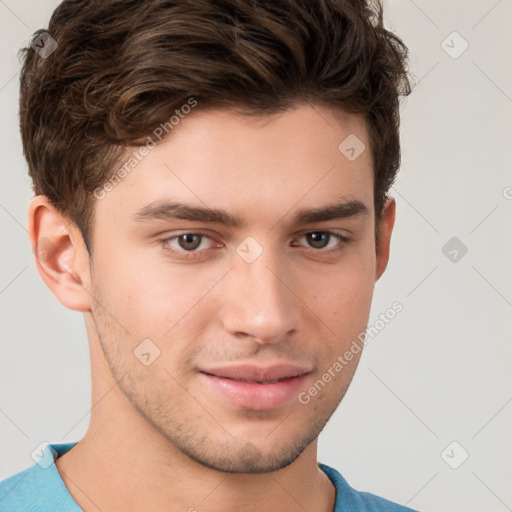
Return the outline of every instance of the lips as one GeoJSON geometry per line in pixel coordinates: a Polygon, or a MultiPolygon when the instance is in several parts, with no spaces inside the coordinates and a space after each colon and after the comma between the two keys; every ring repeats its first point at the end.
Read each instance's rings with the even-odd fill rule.
{"type": "Polygon", "coordinates": [[[260,367],[249,365],[228,366],[219,368],[214,368],[202,370],[204,373],[219,377],[240,381],[259,383],[274,383],[282,380],[299,376],[309,372],[309,368],[286,364],[282,364],[266,367],[260,367]]]}
{"type": "Polygon", "coordinates": [[[250,365],[238,365],[204,369],[200,372],[205,379],[211,391],[223,400],[228,400],[231,404],[242,408],[254,410],[266,410],[275,409],[293,400],[297,395],[311,370],[308,367],[288,364],[281,364],[265,367],[261,367],[250,365]]]}

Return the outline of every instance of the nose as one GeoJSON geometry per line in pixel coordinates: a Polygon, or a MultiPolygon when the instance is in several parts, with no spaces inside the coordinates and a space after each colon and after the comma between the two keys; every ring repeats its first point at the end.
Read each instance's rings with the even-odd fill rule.
{"type": "Polygon", "coordinates": [[[220,292],[222,299],[221,313],[223,325],[226,331],[239,338],[253,338],[261,344],[272,344],[280,342],[294,334],[298,328],[300,320],[300,302],[293,292],[293,287],[287,278],[286,273],[282,271],[276,259],[264,253],[255,261],[248,263],[240,259],[235,255],[234,267],[227,277],[220,292]]]}

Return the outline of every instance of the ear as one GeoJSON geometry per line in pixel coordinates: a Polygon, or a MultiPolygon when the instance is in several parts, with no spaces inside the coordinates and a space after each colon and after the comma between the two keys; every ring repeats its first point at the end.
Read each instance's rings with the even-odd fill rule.
{"type": "Polygon", "coordinates": [[[391,236],[395,220],[396,204],[394,198],[389,198],[385,204],[377,227],[379,235],[376,247],[376,281],[380,278],[386,269],[389,258],[391,236]]]}
{"type": "Polygon", "coordinates": [[[89,256],[86,246],[80,231],[68,218],[60,213],[51,205],[46,196],[39,195],[34,197],[30,203],[28,213],[28,225],[30,242],[34,252],[36,265],[40,276],[61,304],[72,310],[85,312],[91,309],[92,298],[88,290],[90,289],[89,256]]]}

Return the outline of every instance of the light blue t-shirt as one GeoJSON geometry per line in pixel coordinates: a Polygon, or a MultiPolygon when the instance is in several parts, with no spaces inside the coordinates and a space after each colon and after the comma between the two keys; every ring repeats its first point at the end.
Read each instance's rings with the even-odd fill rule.
{"type": "MultiPolygon", "coordinates": [[[[54,462],[56,458],[71,449],[76,443],[50,444],[46,446],[41,457],[35,465],[0,482],[0,512],[83,512],[70,494],[61,477],[54,462]]],[[[318,464],[325,474],[329,477],[336,489],[336,500],[333,512],[415,512],[410,509],[381,498],[369,493],[357,491],[350,487],[346,481],[337,470],[322,464],[318,464]]]]}

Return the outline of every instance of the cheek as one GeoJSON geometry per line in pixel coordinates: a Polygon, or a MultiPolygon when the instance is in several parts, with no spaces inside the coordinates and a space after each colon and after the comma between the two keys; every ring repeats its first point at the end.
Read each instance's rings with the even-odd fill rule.
{"type": "Polygon", "coordinates": [[[117,265],[115,270],[107,276],[109,289],[110,303],[115,303],[115,309],[131,332],[146,336],[150,334],[161,337],[170,332],[175,332],[192,323],[198,327],[206,320],[205,314],[206,298],[225,273],[225,269],[215,266],[198,268],[191,265],[174,265],[167,262],[143,262],[142,257],[138,263],[135,258],[124,264],[117,265]]]}
{"type": "Polygon", "coordinates": [[[305,277],[304,290],[310,290],[309,294],[312,298],[312,309],[322,313],[323,319],[336,333],[343,333],[366,324],[369,313],[375,281],[375,258],[369,250],[352,254],[327,271],[320,273],[311,273],[309,278],[305,277]]]}

